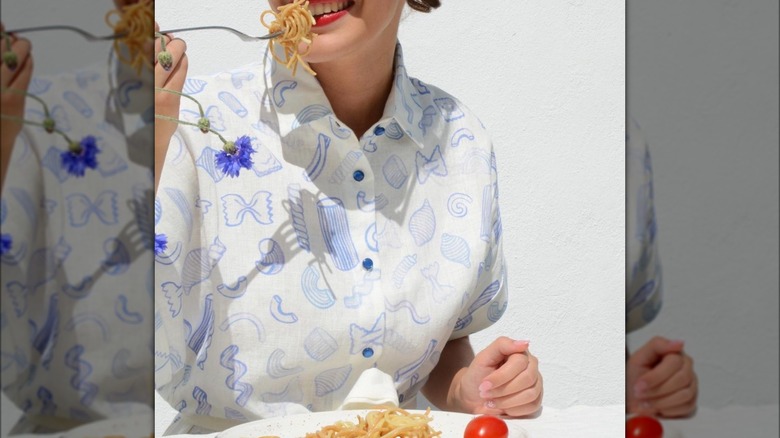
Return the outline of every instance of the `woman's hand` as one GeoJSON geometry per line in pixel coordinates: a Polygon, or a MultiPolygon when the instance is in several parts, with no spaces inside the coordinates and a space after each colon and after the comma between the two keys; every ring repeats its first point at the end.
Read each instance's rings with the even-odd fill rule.
{"type": "Polygon", "coordinates": [[[458,389],[455,393],[467,410],[474,413],[518,417],[531,415],[537,412],[541,406],[543,395],[543,380],[538,368],[538,359],[528,351],[529,341],[516,341],[506,337],[500,337],[475,356],[470,365],[459,373],[458,389]]]}
{"type": "Polygon", "coordinates": [[[693,359],[683,351],[683,342],[670,340],[660,337],[655,337],[628,357],[626,372],[626,403],[628,412],[636,414],[667,417],[669,418],[690,416],[695,412],[698,393],[698,384],[697,377],[693,369],[693,359]]]}
{"type": "MultiPolygon", "coordinates": [[[[172,64],[166,68],[158,61],[157,55],[163,49],[159,38],[155,38],[155,87],[170,89],[178,92],[182,91],[186,77],[188,65],[185,42],[169,34],[164,36],[166,49],[172,56],[172,64]]],[[[157,187],[170,140],[176,130],[176,123],[159,119],[155,119],[155,187],[157,187]]],[[[155,113],[178,119],[181,96],[171,93],[155,91],[155,113]]],[[[159,32],[159,26],[155,22],[155,32],[159,32]]]]}
{"type": "MultiPolygon", "coordinates": [[[[16,56],[16,66],[8,66],[4,61],[0,67],[0,112],[4,115],[19,118],[23,118],[26,97],[22,92],[27,90],[32,76],[33,66],[33,60],[31,54],[31,43],[26,39],[18,39],[11,34],[11,50],[16,56]],[[18,91],[15,92],[6,91],[6,88],[18,91]]],[[[2,118],[0,122],[0,187],[2,187],[11,155],[14,143],[22,128],[22,123],[2,118]]],[[[7,50],[5,38],[0,41],[0,54],[5,54],[7,50]]],[[[0,22],[0,32],[4,32],[4,26],[0,22]]]]}

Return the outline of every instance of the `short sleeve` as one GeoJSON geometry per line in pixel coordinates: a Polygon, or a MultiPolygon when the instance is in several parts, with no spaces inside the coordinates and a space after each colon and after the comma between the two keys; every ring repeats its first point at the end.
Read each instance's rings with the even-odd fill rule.
{"type": "Polygon", "coordinates": [[[155,256],[155,386],[166,399],[167,391],[172,389],[169,384],[177,373],[184,372],[184,354],[185,338],[181,319],[185,296],[182,282],[181,267],[186,256],[192,248],[197,248],[201,218],[200,211],[209,207],[202,205],[198,197],[198,182],[196,164],[193,154],[187,142],[187,135],[180,128],[172,138],[167,152],[164,166],[156,193],[155,206],[155,232],[157,236],[165,235],[166,249],[155,256]]]}
{"type": "Polygon", "coordinates": [[[662,275],[657,246],[657,225],[654,204],[653,175],[649,149],[635,122],[629,120],[627,124],[626,149],[626,226],[626,332],[637,330],[652,321],[659,312],[662,302],[662,275]]]}
{"type": "Polygon", "coordinates": [[[465,302],[449,340],[461,338],[485,329],[500,319],[508,306],[507,276],[503,250],[502,227],[499,204],[499,197],[496,161],[494,152],[491,146],[491,183],[485,190],[483,194],[483,209],[489,209],[491,220],[487,234],[488,240],[484,258],[480,265],[476,286],[471,292],[465,302]]]}

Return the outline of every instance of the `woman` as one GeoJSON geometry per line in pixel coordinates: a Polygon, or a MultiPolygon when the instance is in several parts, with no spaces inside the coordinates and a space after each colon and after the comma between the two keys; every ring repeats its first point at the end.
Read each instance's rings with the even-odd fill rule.
{"type": "MultiPolygon", "coordinates": [[[[494,154],[488,135],[474,115],[451,95],[407,75],[396,33],[406,1],[353,1],[330,5],[337,11],[316,16],[316,36],[306,60],[317,75],[292,74],[267,54],[262,63],[212,77],[186,79],[187,61],[184,42],[166,35],[166,47],[175,61],[170,70],[155,66],[156,86],[188,92],[201,103],[213,129],[230,141],[245,135],[252,139],[254,165],[231,179],[214,162],[223,142],[192,127],[157,122],[155,133],[158,214],[156,232],[167,236],[167,250],[157,257],[156,277],[158,318],[156,344],[158,390],[181,414],[168,433],[220,430],[240,422],[276,415],[339,408],[370,378],[390,386],[394,395],[381,401],[412,406],[419,390],[442,410],[522,416],[538,412],[543,387],[536,358],[528,352],[528,342],[501,337],[475,356],[467,336],[495,322],[505,308],[507,296],[494,154]]],[[[197,121],[198,106],[162,91],[155,97],[157,114],[197,121]]],[[[428,11],[439,6],[438,0],[408,1],[415,10],[428,11]]],[[[270,1],[273,9],[290,2],[270,1]]],[[[310,1],[314,9],[327,2],[310,1]]]]}

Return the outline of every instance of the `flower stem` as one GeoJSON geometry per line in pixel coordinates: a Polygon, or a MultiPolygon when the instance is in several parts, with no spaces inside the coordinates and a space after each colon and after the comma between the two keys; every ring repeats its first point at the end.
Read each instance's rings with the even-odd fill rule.
{"type": "MultiPolygon", "coordinates": [[[[159,119],[173,122],[178,124],[191,126],[201,128],[198,124],[187,122],[182,120],[167,116],[158,114],[155,114],[155,118],[159,119]]],[[[209,128],[208,131],[218,136],[221,141],[225,144],[227,143],[227,140],[220,134],[212,128],[209,128]]]]}
{"type": "Polygon", "coordinates": [[[17,89],[13,88],[4,87],[0,90],[3,92],[10,92],[16,94],[24,95],[33,99],[39,102],[43,106],[44,114],[44,118],[50,118],[49,110],[47,104],[39,97],[35,95],[24,90],[17,89]]]}
{"type": "Polygon", "coordinates": [[[205,117],[205,113],[200,102],[193,97],[187,94],[173,90],[159,87],[155,87],[156,91],[166,92],[184,97],[189,99],[196,103],[199,109],[200,116],[201,118],[205,117]]]}
{"type": "MultiPolygon", "coordinates": [[[[44,127],[42,123],[32,121],[13,116],[9,116],[4,114],[0,114],[0,118],[17,122],[18,123],[31,125],[35,126],[44,127]]],[[[65,133],[55,128],[52,132],[60,135],[70,144],[74,143],[65,133]]]]}
{"type": "Polygon", "coordinates": [[[11,51],[11,41],[10,34],[3,32],[3,37],[6,43],[6,49],[7,51],[11,51]]]}

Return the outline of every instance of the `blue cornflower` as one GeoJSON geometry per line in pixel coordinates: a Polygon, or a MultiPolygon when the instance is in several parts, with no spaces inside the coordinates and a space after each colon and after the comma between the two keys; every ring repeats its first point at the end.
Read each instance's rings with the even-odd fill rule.
{"type": "Polygon", "coordinates": [[[252,146],[249,136],[241,136],[234,142],[229,141],[224,145],[223,150],[216,154],[216,165],[227,175],[231,177],[238,177],[241,168],[251,169],[253,165],[251,156],[255,151],[252,146]]]}
{"type": "Polygon", "coordinates": [[[61,163],[63,168],[70,174],[79,177],[83,177],[87,168],[95,169],[98,165],[96,155],[101,151],[97,148],[95,136],[86,136],[78,143],[73,143],[69,146],[68,150],[61,153],[61,163]]]}
{"type": "Polygon", "coordinates": [[[155,234],[154,251],[154,255],[159,255],[163,253],[167,248],[167,236],[164,234],[155,234]]]}
{"type": "Polygon", "coordinates": [[[3,233],[0,237],[0,255],[4,255],[10,251],[12,247],[12,239],[11,235],[7,233],[3,233]]]}

